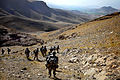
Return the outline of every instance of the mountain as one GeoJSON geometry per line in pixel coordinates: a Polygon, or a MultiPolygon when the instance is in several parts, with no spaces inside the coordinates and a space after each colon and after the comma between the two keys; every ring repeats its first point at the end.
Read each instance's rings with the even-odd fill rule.
{"type": "Polygon", "coordinates": [[[74,14],[81,15],[79,16],[86,17],[90,17],[88,18],[92,20],[97,18],[101,16],[100,15],[90,14],[77,10],[71,10],[70,12],[74,14]]]}
{"type": "Polygon", "coordinates": [[[71,12],[66,10],[56,9],[48,7],[46,3],[42,1],[31,0],[27,1],[29,0],[0,0],[0,24],[5,26],[8,27],[13,28],[17,30],[30,32],[37,31],[52,31],[63,27],[70,26],[76,24],[77,24],[88,21],[92,19],[90,15],[87,14],[83,15],[79,15],[83,13],[78,14],[72,13],[71,12]]]}
{"type": "Polygon", "coordinates": [[[0,3],[0,8],[1,8],[9,13],[13,14],[11,15],[23,16],[29,18],[40,20],[48,21],[53,22],[58,22],[60,21],[70,23],[74,23],[74,24],[87,21],[89,20],[89,17],[86,17],[82,18],[82,17],[78,15],[72,14],[64,10],[49,8],[45,2],[41,1],[34,1],[30,2],[32,1],[22,0],[1,0],[0,3]]]}
{"type": "Polygon", "coordinates": [[[102,7],[98,9],[94,9],[88,10],[88,13],[98,14],[101,15],[105,15],[110,14],[116,12],[120,11],[119,10],[114,8],[110,6],[105,6],[103,7],[102,7]]]}
{"type": "Polygon", "coordinates": [[[8,28],[10,28],[14,29],[18,31],[27,32],[42,31],[52,31],[58,29],[57,25],[54,25],[51,23],[46,22],[42,21],[38,20],[40,21],[32,19],[24,17],[23,17],[12,15],[9,13],[1,9],[0,10],[0,25],[2,25],[8,28]]]}

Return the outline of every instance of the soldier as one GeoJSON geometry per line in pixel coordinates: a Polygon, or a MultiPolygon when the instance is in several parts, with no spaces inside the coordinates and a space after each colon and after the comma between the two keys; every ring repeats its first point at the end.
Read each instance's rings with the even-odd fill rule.
{"type": "Polygon", "coordinates": [[[48,55],[47,54],[47,50],[46,46],[44,46],[43,51],[44,56],[48,55]]]}
{"type": "Polygon", "coordinates": [[[7,48],[8,52],[9,55],[11,51],[11,49],[7,48]]]}
{"type": "Polygon", "coordinates": [[[46,61],[47,63],[46,64],[46,68],[48,69],[49,75],[49,79],[51,77],[51,73],[53,69],[53,76],[56,77],[56,70],[58,67],[58,58],[59,57],[55,56],[56,52],[53,52],[53,53],[49,55],[46,57],[46,61]]]}
{"type": "Polygon", "coordinates": [[[56,48],[54,45],[53,50],[55,53],[56,48]]]}
{"type": "Polygon", "coordinates": [[[34,60],[36,59],[39,60],[38,57],[39,49],[38,47],[35,51],[34,49],[34,55],[35,53],[34,60]]]}
{"type": "Polygon", "coordinates": [[[29,60],[29,56],[30,50],[27,48],[26,47],[25,53],[28,60],[29,60]]]}
{"type": "Polygon", "coordinates": [[[51,54],[54,49],[51,47],[50,50],[50,52],[51,54]]]}
{"type": "Polygon", "coordinates": [[[2,56],[4,54],[5,50],[3,48],[2,51],[2,56]]]}
{"type": "Polygon", "coordinates": [[[60,50],[59,46],[59,44],[56,49],[57,51],[58,54],[59,52],[59,48],[60,50]]]}
{"type": "Polygon", "coordinates": [[[43,45],[40,49],[41,52],[43,57],[45,56],[43,50],[43,45]]]}

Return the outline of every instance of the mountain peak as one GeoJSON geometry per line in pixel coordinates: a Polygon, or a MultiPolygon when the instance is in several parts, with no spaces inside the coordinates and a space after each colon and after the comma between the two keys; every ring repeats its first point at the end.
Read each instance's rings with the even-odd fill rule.
{"type": "Polygon", "coordinates": [[[116,10],[118,10],[110,6],[104,6],[100,8],[103,9],[107,9],[116,10]]]}

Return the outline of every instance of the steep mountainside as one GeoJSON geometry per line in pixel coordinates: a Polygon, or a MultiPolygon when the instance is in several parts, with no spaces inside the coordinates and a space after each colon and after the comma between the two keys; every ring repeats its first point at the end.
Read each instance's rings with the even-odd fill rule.
{"type": "Polygon", "coordinates": [[[11,13],[13,15],[22,16],[34,19],[47,21],[56,22],[60,21],[70,23],[74,23],[74,24],[87,21],[91,19],[88,17],[83,17],[79,15],[73,14],[63,10],[49,8],[46,4],[45,2],[41,1],[36,1],[30,2],[26,0],[1,0],[0,3],[0,8],[1,8],[9,13],[11,13]]]}
{"type": "Polygon", "coordinates": [[[8,16],[4,16],[0,17],[0,25],[6,26],[6,27],[15,29],[15,30],[24,32],[28,32],[43,31],[52,31],[58,29],[56,26],[51,23],[46,22],[42,21],[38,21],[26,18],[23,18],[12,15],[6,15],[8,16]]]}

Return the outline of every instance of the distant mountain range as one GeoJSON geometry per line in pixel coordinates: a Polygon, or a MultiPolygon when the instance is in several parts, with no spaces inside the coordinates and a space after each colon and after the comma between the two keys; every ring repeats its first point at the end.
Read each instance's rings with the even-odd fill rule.
{"type": "Polygon", "coordinates": [[[72,23],[77,23],[87,21],[90,19],[86,17],[86,19],[84,16],[80,16],[78,15],[72,14],[64,10],[57,9],[53,9],[48,7],[45,2],[41,1],[36,1],[30,2],[26,0],[1,0],[0,3],[0,8],[1,8],[9,13],[11,13],[13,15],[22,16],[34,19],[47,21],[56,22],[60,21],[72,23]],[[75,20],[72,20],[73,19],[75,20]]]}
{"type": "Polygon", "coordinates": [[[74,10],[64,10],[52,8],[48,7],[46,3],[42,1],[26,0],[0,0],[0,25],[4,25],[4,26],[16,29],[22,31],[30,31],[28,32],[35,31],[50,31],[58,29],[63,27],[70,26],[74,24],[77,24],[89,21],[98,17],[102,15],[103,15],[118,11],[118,10],[113,8],[109,6],[110,7],[103,7],[99,9],[94,9],[86,11],[86,13],[80,11],[74,10]],[[89,13],[94,13],[92,14],[87,14],[89,13]],[[95,16],[94,14],[95,12],[95,16]]]}
{"type": "Polygon", "coordinates": [[[85,12],[93,14],[105,15],[110,14],[116,12],[120,11],[119,10],[114,8],[110,6],[105,6],[97,9],[93,9],[87,10],[85,12]]]}
{"type": "MultiPolygon", "coordinates": [[[[18,25],[23,24],[20,26],[26,25],[25,26],[25,27],[30,26],[35,27],[33,28],[37,28],[33,30],[36,30],[38,30],[49,31],[57,29],[63,27],[73,24],[78,24],[82,22],[86,22],[92,19],[90,15],[86,14],[81,16],[80,14],[71,13],[70,11],[63,10],[59,9],[55,9],[48,7],[46,3],[42,1],[36,1],[20,0],[0,0],[0,17],[3,17],[0,20],[5,20],[10,22],[8,22],[6,23],[10,23],[6,26],[10,26],[8,25],[11,24],[11,26],[18,27],[18,25]],[[17,19],[22,20],[23,21],[19,21],[18,23],[17,19]],[[22,23],[20,23],[25,20],[25,24],[22,23]],[[12,21],[9,21],[10,20],[10,19],[14,21],[13,25],[12,21]],[[38,24],[42,24],[44,26],[42,26],[38,24]],[[12,15],[13,16],[9,16],[8,18],[8,15],[12,15]],[[37,23],[37,27],[36,25],[35,23],[37,23]],[[4,17],[6,16],[7,14],[7,17],[4,17]],[[17,20],[17,23],[17,24],[16,23],[16,22],[17,20]],[[33,21],[32,23],[30,22],[33,21]],[[16,25],[14,25],[14,24],[16,24],[16,25]],[[46,26],[47,24],[47,28],[46,26]],[[48,28],[49,26],[49,30],[48,28]],[[40,28],[42,29],[39,29],[40,28]]],[[[31,31],[33,29],[29,30],[27,31],[31,31]]],[[[4,22],[6,21],[2,21],[0,22],[4,22]]],[[[7,24],[1,23],[5,25],[7,24]]],[[[25,29],[20,29],[23,30],[25,29]]]]}

